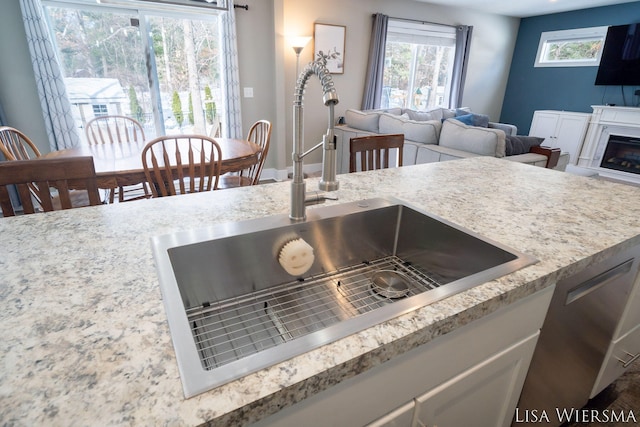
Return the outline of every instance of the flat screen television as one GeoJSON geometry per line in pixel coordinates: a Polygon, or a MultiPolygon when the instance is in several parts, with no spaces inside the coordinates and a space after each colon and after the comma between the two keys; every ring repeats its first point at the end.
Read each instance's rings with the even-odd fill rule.
{"type": "Polygon", "coordinates": [[[640,85],[640,23],[615,26],[609,26],[595,83],[597,85],[640,85]]]}

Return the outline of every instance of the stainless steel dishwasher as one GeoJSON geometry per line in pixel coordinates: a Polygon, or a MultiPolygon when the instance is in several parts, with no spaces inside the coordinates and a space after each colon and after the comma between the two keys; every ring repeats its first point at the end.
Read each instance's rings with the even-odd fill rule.
{"type": "Polygon", "coordinates": [[[525,382],[513,424],[519,426],[540,423],[541,417],[548,427],[562,424],[562,410],[581,409],[588,401],[609,345],[628,299],[637,273],[640,260],[640,246],[636,246],[604,261],[597,263],[574,275],[560,281],[555,290],[525,382]]]}

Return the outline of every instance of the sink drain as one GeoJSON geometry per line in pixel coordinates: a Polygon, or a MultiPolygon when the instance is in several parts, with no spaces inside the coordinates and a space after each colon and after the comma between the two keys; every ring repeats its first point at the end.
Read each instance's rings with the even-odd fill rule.
{"type": "Polygon", "coordinates": [[[379,270],[373,274],[371,279],[372,281],[371,289],[377,294],[383,297],[393,299],[401,298],[407,295],[409,291],[409,279],[406,275],[394,270],[379,270]]]}

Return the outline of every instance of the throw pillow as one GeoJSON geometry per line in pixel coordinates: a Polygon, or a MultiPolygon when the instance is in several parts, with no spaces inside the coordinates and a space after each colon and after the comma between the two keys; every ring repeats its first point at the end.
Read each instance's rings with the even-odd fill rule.
{"type": "Polygon", "coordinates": [[[430,112],[418,111],[407,109],[406,108],[405,112],[411,120],[420,121],[424,121],[433,120],[437,118],[430,112]]]}
{"type": "Polygon", "coordinates": [[[457,120],[469,126],[474,126],[474,123],[473,114],[467,114],[465,115],[460,115],[455,117],[455,120],[457,120]]]}
{"type": "MultiPolygon", "coordinates": [[[[446,119],[448,118],[452,118],[456,116],[456,111],[452,109],[441,108],[442,116],[442,118],[446,119]]],[[[466,114],[470,113],[470,111],[466,111],[465,115],[466,114]]],[[[463,107],[466,108],[468,107],[463,107]]]]}
{"type": "Polygon", "coordinates": [[[473,126],[469,126],[455,119],[448,119],[443,123],[439,141],[440,146],[459,150],[478,155],[501,157],[505,157],[505,134],[502,130],[473,126]]]}
{"type": "Polygon", "coordinates": [[[441,127],[440,120],[420,121],[410,120],[400,116],[395,116],[384,113],[380,115],[379,128],[379,133],[384,134],[404,134],[406,140],[427,144],[438,144],[438,139],[441,127]]]}
{"type": "Polygon", "coordinates": [[[465,112],[464,110],[456,110],[456,115],[455,119],[459,120],[466,124],[471,126],[488,127],[489,123],[489,117],[488,115],[465,112]]]}
{"type": "Polygon", "coordinates": [[[381,109],[373,110],[368,110],[371,111],[382,112],[391,114],[396,115],[400,115],[403,113],[403,109],[398,107],[396,108],[381,109]]]}
{"type": "Polygon", "coordinates": [[[352,109],[347,109],[345,112],[345,121],[347,125],[354,128],[376,133],[378,133],[379,129],[378,125],[379,121],[379,117],[381,113],[374,111],[363,111],[352,109]]]}
{"type": "Polygon", "coordinates": [[[531,147],[535,146],[539,146],[544,140],[544,138],[536,137],[532,136],[512,135],[506,135],[505,142],[505,155],[508,156],[515,155],[524,154],[529,152],[531,147]]]}

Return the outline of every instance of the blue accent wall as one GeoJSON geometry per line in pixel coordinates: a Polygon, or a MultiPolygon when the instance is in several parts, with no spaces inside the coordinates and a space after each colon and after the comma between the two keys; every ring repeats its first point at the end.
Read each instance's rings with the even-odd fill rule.
{"type": "Polygon", "coordinates": [[[619,25],[640,22],[640,1],[631,3],[525,18],[521,21],[501,113],[500,122],[517,125],[519,134],[528,135],[534,110],[560,110],[592,113],[591,105],[615,104],[622,106],[637,106],[640,100],[634,93],[640,87],[630,86],[594,86],[598,67],[534,67],[541,32],[601,26],[619,25]],[[622,94],[624,88],[624,99],[622,94]]]}

